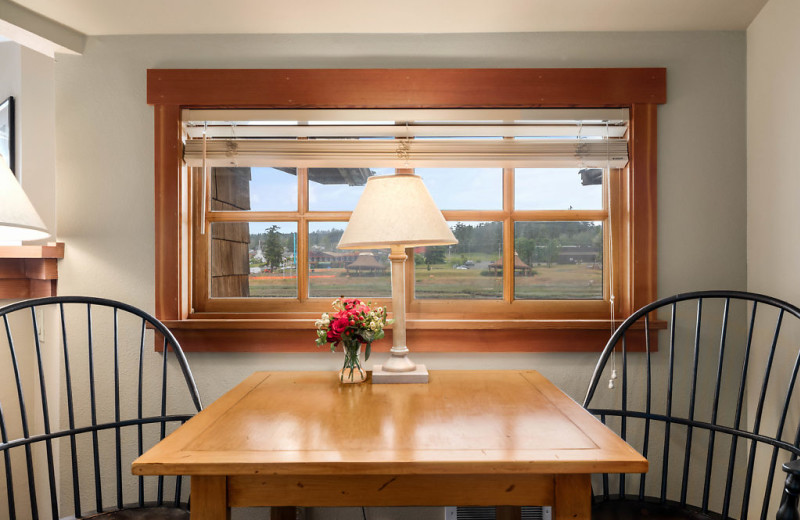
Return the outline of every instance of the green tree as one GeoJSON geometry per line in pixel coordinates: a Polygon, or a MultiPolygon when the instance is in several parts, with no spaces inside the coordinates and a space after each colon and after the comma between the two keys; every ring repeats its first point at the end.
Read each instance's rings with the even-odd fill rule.
{"type": "Polygon", "coordinates": [[[263,252],[265,257],[265,260],[272,270],[274,270],[281,265],[283,249],[281,235],[278,231],[278,225],[274,225],[267,229],[266,237],[266,241],[263,252]]]}
{"type": "Polygon", "coordinates": [[[440,246],[427,246],[424,254],[425,262],[430,269],[430,265],[437,264],[441,264],[445,263],[445,251],[444,247],[440,246]]]}
{"type": "Polygon", "coordinates": [[[536,240],[531,238],[517,238],[515,241],[515,245],[516,251],[522,261],[529,265],[533,263],[536,250],[536,240]]]}
{"type": "Polygon", "coordinates": [[[602,233],[597,232],[591,244],[596,248],[598,252],[595,258],[595,263],[602,266],[603,260],[603,237],[602,233]]]}
{"type": "Polygon", "coordinates": [[[455,247],[456,251],[462,253],[470,253],[470,244],[474,230],[473,226],[458,222],[452,229],[454,236],[458,240],[458,244],[455,247]]]}
{"type": "Polygon", "coordinates": [[[551,267],[552,263],[556,262],[560,253],[562,246],[561,242],[557,239],[550,239],[546,241],[545,252],[545,260],[547,264],[547,267],[551,267]]]}

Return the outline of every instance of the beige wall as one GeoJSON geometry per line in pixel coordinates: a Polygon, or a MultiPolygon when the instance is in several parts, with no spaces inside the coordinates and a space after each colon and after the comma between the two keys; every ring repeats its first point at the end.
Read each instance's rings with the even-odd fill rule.
{"type": "Polygon", "coordinates": [[[52,59],[13,42],[0,42],[0,102],[10,96],[15,97],[16,125],[16,167],[15,171],[29,197],[50,231],[55,234],[56,219],[55,198],[55,104],[54,63],[52,59]]]}
{"type": "Polygon", "coordinates": [[[795,302],[800,302],[800,270],[797,263],[800,258],[800,241],[797,229],[797,210],[800,199],[800,181],[797,152],[800,141],[800,126],[796,122],[800,115],[800,12],[800,3],[794,0],[770,0],[747,30],[747,70],[748,167],[747,272],[749,289],[768,293],[795,302]]]}
{"type": "MultiPolygon", "coordinates": [[[[774,295],[798,305],[800,301],[800,237],[797,224],[797,209],[800,202],[800,176],[798,170],[797,150],[800,143],[800,128],[796,122],[800,115],[800,3],[795,0],[770,0],[747,30],[747,165],[748,207],[747,230],[748,290],[774,295]]],[[[783,404],[785,390],[800,340],[800,330],[796,327],[788,330],[787,340],[790,346],[786,353],[776,357],[770,383],[772,390],[765,403],[765,431],[772,435],[783,404]]],[[[770,341],[759,344],[754,357],[754,368],[764,370],[770,341]]],[[[800,406],[796,405],[790,410],[787,422],[793,429],[800,418],[800,406]]],[[[758,389],[750,387],[748,396],[749,410],[755,410],[758,398],[758,389]]],[[[763,470],[768,460],[765,452],[758,467],[763,470]]]]}
{"type": "MultiPolygon", "coordinates": [[[[90,37],[84,56],[59,56],[56,63],[56,108],[59,182],[57,209],[60,238],[67,243],[66,257],[61,263],[61,294],[89,294],[121,299],[152,311],[154,306],[153,185],[153,110],[145,102],[146,68],[313,68],[412,67],[667,67],[668,103],[659,108],[658,282],[660,295],[705,288],[743,289],[746,285],[745,40],[742,32],[708,32],[700,33],[639,33],[428,35],[353,35],[90,37]]],[[[254,370],[337,369],[340,359],[326,351],[317,351],[310,333],[308,354],[189,354],[204,402],[210,402],[254,370]]],[[[414,359],[434,369],[455,368],[530,368],[538,370],[580,401],[596,359],[596,354],[552,354],[417,354],[414,359]]],[[[374,510],[369,518],[385,518],[387,512],[374,510]]],[[[441,512],[429,510],[432,519],[441,512]]]]}
{"type": "MultiPolygon", "coordinates": [[[[54,238],[56,234],[55,116],[55,88],[53,59],[12,42],[0,42],[0,101],[14,95],[16,116],[16,174],[28,196],[54,238]]],[[[41,409],[38,385],[38,373],[32,369],[22,371],[23,390],[32,428],[40,426],[41,409]]],[[[23,328],[26,332],[15,337],[15,349],[20,367],[35,367],[34,339],[31,330],[23,328]]],[[[17,393],[13,377],[0,378],[0,402],[7,417],[17,417],[19,413],[17,393]]],[[[49,374],[58,369],[59,356],[57,335],[48,338],[41,336],[41,347],[44,353],[45,374],[49,374]]],[[[9,368],[11,359],[4,331],[0,343],[0,363],[9,368]]],[[[40,314],[37,319],[46,328],[56,331],[56,317],[53,313],[40,314]]],[[[9,436],[21,435],[21,428],[18,422],[9,420],[9,436]]],[[[59,389],[51,387],[49,397],[58,403],[59,389]]],[[[23,460],[16,458],[14,472],[21,474],[23,460]]],[[[18,492],[22,497],[26,491],[20,486],[18,492]]],[[[12,302],[0,299],[1,306],[12,302]]],[[[8,511],[2,510],[0,518],[4,518],[8,511]]],[[[12,320],[12,328],[19,323],[12,320]]],[[[40,484],[47,486],[41,478],[40,484]]]]}

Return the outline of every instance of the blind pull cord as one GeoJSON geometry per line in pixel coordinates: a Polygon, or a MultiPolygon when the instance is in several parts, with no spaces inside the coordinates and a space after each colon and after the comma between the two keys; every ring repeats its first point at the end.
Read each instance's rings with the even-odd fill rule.
{"type": "MultiPolygon", "coordinates": [[[[609,299],[610,305],[610,331],[612,337],[616,330],[615,315],[615,296],[614,273],[613,232],[612,217],[613,211],[611,203],[611,181],[609,138],[609,134],[608,121],[606,121],[606,137],[605,135],[607,153],[606,156],[606,184],[605,188],[607,198],[609,237],[609,259],[604,258],[604,262],[608,262],[609,282],[610,295],[609,299]]],[[[609,381],[609,389],[614,389],[617,376],[615,351],[612,351],[612,370],[609,381]]]]}

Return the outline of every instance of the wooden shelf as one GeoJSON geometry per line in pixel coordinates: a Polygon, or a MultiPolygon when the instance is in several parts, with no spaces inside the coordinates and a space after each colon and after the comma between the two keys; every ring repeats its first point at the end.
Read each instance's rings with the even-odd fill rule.
{"type": "Polygon", "coordinates": [[[56,296],[58,272],[57,260],[64,258],[64,243],[53,243],[46,245],[0,246],[0,299],[20,299],[51,296],[56,296]]]}

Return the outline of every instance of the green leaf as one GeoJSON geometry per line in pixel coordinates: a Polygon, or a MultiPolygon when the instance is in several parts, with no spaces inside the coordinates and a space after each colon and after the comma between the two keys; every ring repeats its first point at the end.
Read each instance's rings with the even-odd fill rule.
{"type": "Polygon", "coordinates": [[[371,353],[371,342],[367,342],[369,343],[366,343],[365,354],[365,360],[366,362],[369,358],[371,353]]]}

